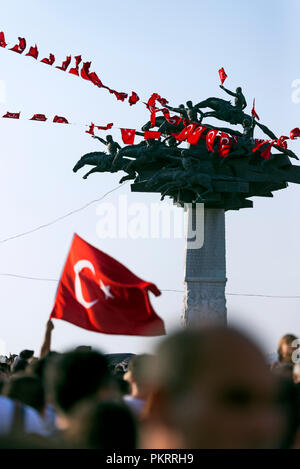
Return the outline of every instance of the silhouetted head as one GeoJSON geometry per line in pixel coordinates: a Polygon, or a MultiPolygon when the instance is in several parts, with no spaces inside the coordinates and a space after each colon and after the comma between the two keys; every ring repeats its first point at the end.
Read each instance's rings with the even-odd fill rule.
{"type": "Polygon", "coordinates": [[[245,118],[242,122],[243,129],[244,128],[249,127],[251,124],[251,120],[247,118],[245,118]]]}
{"type": "Polygon", "coordinates": [[[241,93],[242,92],[242,88],[241,87],[237,87],[236,90],[237,93],[241,93]]]}
{"type": "Polygon", "coordinates": [[[178,107],[182,109],[184,109],[186,107],[182,104],[181,103],[178,107]]]}
{"type": "Polygon", "coordinates": [[[192,108],[193,106],[192,101],[187,101],[186,104],[188,108],[192,108]]]}
{"type": "Polygon", "coordinates": [[[42,413],[44,409],[45,405],[45,395],[43,387],[41,382],[39,378],[32,376],[22,376],[13,378],[4,386],[2,394],[12,399],[17,400],[35,409],[40,413],[42,413]]]}
{"type": "Polygon", "coordinates": [[[113,141],[113,137],[111,135],[107,135],[106,139],[108,143],[114,142],[113,141]]]}
{"type": "Polygon", "coordinates": [[[33,350],[29,350],[25,349],[26,350],[21,351],[19,357],[22,359],[28,360],[33,357],[34,353],[34,351],[33,350]]]}
{"type": "Polygon", "coordinates": [[[109,389],[110,377],[107,360],[105,356],[98,352],[94,351],[73,351],[52,357],[46,369],[46,387],[49,392],[50,399],[54,403],[61,414],[67,415],[77,403],[84,399],[90,399],[103,394],[107,397],[106,391],[109,389]]]}
{"type": "Polygon", "coordinates": [[[83,403],[75,409],[71,417],[71,423],[66,436],[73,445],[78,448],[99,449],[111,450],[117,448],[127,450],[136,448],[137,440],[137,428],[135,419],[130,410],[124,403],[120,402],[104,401],[106,402],[99,402],[83,403]]]}
{"type": "Polygon", "coordinates": [[[288,425],[287,417],[278,401],[279,390],[276,379],[266,365],[263,354],[245,337],[237,331],[219,326],[209,326],[199,329],[182,331],[167,338],[158,349],[152,376],[152,399],[149,403],[148,415],[150,426],[158,439],[163,435],[170,446],[159,446],[163,448],[275,448],[280,446],[288,425]]]}

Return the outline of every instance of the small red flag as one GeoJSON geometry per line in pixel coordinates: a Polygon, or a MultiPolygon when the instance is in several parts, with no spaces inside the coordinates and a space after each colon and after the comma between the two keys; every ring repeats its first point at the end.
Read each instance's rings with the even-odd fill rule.
{"type": "Polygon", "coordinates": [[[203,139],[203,138],[205,139],[203,132],[208,129],[208,127],[200,125],[194,129],[194,130],[187,138],[187,142],[193,145],[197,145],[198,142],[200,138],[203,139]]]}
{"type": "Polygon", "coordinates": [[[178,134],[177,139],[178,140],[183,141],[187,139],[193,132],[198,125],[197,123],[192,123],[188,125],[178,134]]]}
{"type": "Polygon", "coordinates": [[[231,147],[231,137],[227,134],[223,132],[221,132],[221,135],[219,140],[218,153],[220,157],[227,157],[230,151],[231,147]]]}
{"type": "Polygon", "coordinates": [[[161,132],[157,131],[145,131],[144,134],[144,139],[159,139],[161,136],[161,132]]]}
{"type": "Polygon", "coordinates": [[[276,142],[276,140],[272,140],[266,149],[262,152],[261,153],[262,158],[267,159],[269,159],[271,155],[271,151],[273,146],[276,142]]]}
{"type": "Polygon", "coordinates": [[[82,68],[81,71],[81,77],[86,80],[89,80],[90,82],[89,72],[90,74],[89,69],[91,65],[91,62],[83,62],[82,68]]]}
{"type": "Polygon", "coordinates": [[[26,46],[26,42],[25,38],[18,37],[19,43],[20,44],[16,44],[13,48],[10,48],[10,50],[14,51],[20,54],[25,50],[26,46]]]}
{"type": "Polygon", "coordinates": [[[96,126],[97,129],[102,130],[107,130],[112,128],[113,127],[113,123],[110,123],[105,126],[96,126]]]}
{"type": "Polygon", "coordinates": [[[159,94],[155,93],[153,93],[146,104],[149,110],[149,107],[155,107],[156,101],[156,100],[162,105],[168,104],[168,101],[164,98],[162,98],[159,94]]]}
{"type": "Polygon", "coordinates": [[[128,145],[134,144],[135,136],[135,130],[133,129],[127,129],[121,128],[121,133],[122,139],[125,144],[130,144],[128,145]]]}
{"type": "Polygon", "coordinates": [[[253,101],[253,106],[251,112],[252,116],[258,119],[259,121],[260,119],[255,110],[255,97],[253,101]]]}
{"type": "Polygon", "coordinates": [[[65,62],[64,60],[61,66],[57,66],[55,67],[63,71],[67,71],[66,70],[68,67],[71,61],[71,56],[67,56],[65,62]]]}
{"type": "Polygon", "coordinates": [[[232,143],[233,145],[237,145],[238,143],[238,136],[234,135],[230,135],[231,139],[232,139],[232,143]]]}
{"type": "Polygon", "coordinates": [[[7,112],[6,114],[1,117],[6,118],[19,119],[20,117],[20,112],[18,113],[13,113],[7,112]]]}
{"type": "Polygon", "coordinates": [[[95,127],[94,123],[91,123],[89,127],[89,130],[84,132],[92,135],[94,135],[94,127],[95,127]]]}
{"type": "Polygon", "coordinates": [[[227,77],[227,75],[223,67],[218,71],[220,78],[222,86],[225,81],[227,77]]]}
{"type": "Polygon", "coordinates": [[[293,140],[299,137],[300,137],[300,128],[295,128],[291,130],[290,133],[290,138],[293,140]]]}
{"type": "Polygon", "coordinates": [[[137,103],[140,99],[138,95],[133,91],[132,92],[132,93],[128,100],[130,105],[131,106],[137,103]]]}
{"type": "Polygon", "coordinates": [[[99,88],[104,87],[100,79],[95,72],[93,72],[89,74],[89,78],[95,86],[98,86],[99,88]]]}
{"type": "Polygon", "coordinates": [[[286,140],[290,139],[289,138],[288,136],[280,136],[277,141],[276,144],[277,145],[285,149],[287,149],[287,144],[286,140]]]}
{"type": "Polygon", "coordinates": [[[27,52],[26,56],[30,56],[36,59],[38,58],[38,49],[36,44],[34,47],[30,47],[30,49],[28,53],[27,52]]]}
{"type": "Polygon", "coordinates": [[[128,96],[128,94],[123,92],[118,92],[114,90],[113,89],[113,93],[116,97],[118,101],[119,100],[123,102],[124,102],[124,101],[128,96]]]}
{"type": "Polygon", "coordinates": [[[68,120],[65,117],[59,116],[56,115],[53,120],[54,123],[62,123],[69,124],[68,120]]]}
{"type": "Polygon", "coordinates": [[[168,109],[167,108],[163,108],[161,109],[157,109],[156,112],[159,111],[161,111],[164,115],[165,119],[171,124],[173,125],[177,125],[183,120],[180,117],[175,115],[171,117],[168,109]]]}
{"type": "Polygon", "coordinates": [[[69,72],[69,73],[73,74],[77,76],[79,76],[79,65],[82,60],[81,55],[73,57],[75,58],[75,63],[76,63],[75,67],[70,69],[69,72]]]}
{"type": "Polygon", "coordinates": [[[138,277],[118,261],[94,247],[75,234],[71,246],[58,287],[54,306],[50,317],[66,321],[88,330],[101,333],[112,334],[154,336],[166,334],[163,321],[155,312],[150,302],[149,291],[157,296],[161,293],[153,283],[147,282],[138,277]]]}
{"type": "Polygon", "coordinates": [[[5,41],[5,39],[4,32],[0,32],[0,47],[1,47],[5,48],[7,44],[5,41]]]}
{"type": "Polygon", "coordinates": [[[41,62],[47,64],[51,66],[55,61],[55,57],[51,52],[49,55],[49,58],[45,58],[41,60],[41,62]]]}
{"type": "Polygon", "coordinates": [[[253,150],[252,148],[252,152],[256,152],[257,151],[265,144],[271,140],[258,139],[254,139],[255,144],[253,150]]]}
{"type": "Polygon", "coordinates": [[[34,116],[29,120],[40,121],[46,121],[47,119],[45,115],[43,114],[34,114],[34,116]]]}
{"type": "Polygon", "coordinates": [[[213,145],[216,137],[219,131],[217,130],[219,129],[213,129],[209,131],[206,136],[206,144],[208,151],[214,152],[213,145]]]}
{"type": "Polygon", "coordinates": [[[271,140],[273,141],[260,139],[255,139],[255,145],[252,151],[253,152],[255,152],[260,151],[261,157],[265,159],[269,159],[270,157],[272,147],[276,141],[277,140],[271,140]],[[261,151],[262,147],[266,145],[267,143],[268,145],[265,150],[261,151]]]}

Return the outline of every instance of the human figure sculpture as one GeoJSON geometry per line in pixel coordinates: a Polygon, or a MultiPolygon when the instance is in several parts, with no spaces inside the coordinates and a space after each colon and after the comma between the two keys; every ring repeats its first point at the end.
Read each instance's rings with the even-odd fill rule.
{"type": "Polygon", "coordinates": [[[99,140],[102,143],[107,146],[108,154],[114,157],[115,157],[119,149],[120,151],[121,147],[118,143],[114,141],[112,136],[111,135],[107,135],[105,140],[98,136],[93,135],[92,138],[99,140]]]}
{"type": "Polygon", "coordinates": [[[191,102],[190,100],[186,102],[186,106],[185,108],[182,104],[177,108],[176,108],[166,105],[164,106],[168,109],[178,113],[185,119],[187,119],[193,122],[197,122],[201,123],[204,115],[197,105],[193,105],[192,100],[191,102]],[[199,112],[201,116],[199,120],[198,115],[198,114],[199,112]]]}
{"type": "Polygon", "coordinates": [[[226,93],[235,98],[234,101],[234,105],[237,110],[242,111],[246,108],[247,104],[246,100],[242,92],[242,88],[241,87],[237,87],[235,93],[226,88],[222,85],[220,85],[220,88],[226,92],[226,93]]]}

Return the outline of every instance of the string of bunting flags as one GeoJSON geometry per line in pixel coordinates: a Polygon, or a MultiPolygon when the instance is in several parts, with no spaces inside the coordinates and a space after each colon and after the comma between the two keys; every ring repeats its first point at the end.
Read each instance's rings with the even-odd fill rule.
{"type": "MultiPolygon", "coordinates": [[[[177,141],[181,142],[185,141],[193,145],[197,145],[200,139],[206,141],[206,146],[209,151],[214,152],[216,147],[219,156],[224,157],[228,156],[232,147],[238,143],[238,137],[208,126],[193,122],[175,116],[171,117],[168,114],[168,121],[171,121],[174,126],[178,125],[182,120],[184,121],[184,128],[179,132],[174,132],[171,134],[177,141]],[[175,121],[174,117],[178,118],[175,121]]],[[[300,128],[295,128],[290,131],[290,137],[286,136],[282,136],[276,140],[254,139],[254,144],[253,152],[259,151],[268,143],[270,144],[261,152],[261,156],[267,160],[270,156],[272,147],[275,144],[286,149],[287,145],[286,140],[291,139],[293,140],[300,137],[300,128]]],[[[146,139],[161,139],[161,132],[150,130],[142,132],[133,129],[116,127],[121,131],[121,137],[124,144],[133,145],[135,140],[136,135],[142,136],[146,139]]],[[[95,130],[106,131],[111,129],[114,125],[112,122],[105,125],[97,125],[92,122],[88,125],[89,129],[84,132],[93,136],[95,135],[95,130]]],[[[55,115],[50,122],[64,124],[71,124],[68,119],[63,116],[55,115]]],[[[48,119],[45,114],[35,114],[28,120],[35,121],[46,122],[48,119]]],[[[12,112],[6,112],[1,118],[20,119],[21,112],[14,113],[12,112]]],[[[168,110],[163,108],[158,110],[163,112],[168,110]]]]}
{"type": "MultiPolygon", "coordinates": [[[[172,135],[177,141],[186,141],[192,145],[197,145],[200,139],[205,140],[208,151],[214,152],[217,144],[218,152],[219,156],[226,157],[230,152],[232,146],[238,144],[238,137],[198,123],[192,122],[177,115],[171,116],[169,111],[166,107],[156,108],[157,101],[162,106],[168,105],[168,101],[157,93],[153,93],[150,97],[147,102],[143,102],[150,112],[150,129],[155,126],[156,114],[161,112],[167,121],[175,127],[181,123],[185,127],[179,132],[173,132],[172,135]]],[[[136,92],[132,91],[132,95],[128,98],[128,94],[123,92],[118,92],[104,85],[96,73],[90,71],[91,62],[83,62],[81,55],[75,56],[75,63],[73,67],[69,68],[72,58],[69,54],[60,66],[56,66],[57,69],[66,72],[69,67],[68,73],[75,75],[91,82],[97,87],[107,89],[110,93],[115,95],[118,100],[123,101],[127,98],[130,105],[136,104],[140,99],[136,92]],[[81,69],[79,69],[82,61],[81,69]]],[[[300,128],[293,128],[290,133],[290,137],[282,136],[277,140],[273,140],[255,139],[254,152],[261,150],[264,145],[269,144],[261,153],[261,156],[266,159],[270,157],[272,146],[275,144],[287,149],[287,144],[286,140],[300,137],[300,128]]],[[[126,144],[134,144],[136,134],[144,137],[144,139],[160,139],[162,132],[149,130],[142,133],[134,129],[120,128],[122,141],[126,144]]],[[[26,48],[26,38],[18,37],[19,42],[8,49],[22,55],[26,48]]],[[[107,131],[113,127],[113,122],[103,126],[97,125],[91,122],[86,133],[94,136],[95,129],[107,131]]],[[[35,45],[30,47],[28,52],[24,54],[37,60],[39,55],[38,47],[35,45]]],[[[70,124],[70,122],[63,116],[54,115],[52,123],[70,124]]],[[[44,63],[50,66],[54,65],[55,59],[54,54],[50,53],[48,58],[43,58],[40,62],[44,63]]],[[[45,114],[34,114],[29,120],[44,122],[48,120],[45,114]]],[[[20,119],[21,112],[16,113],[8,112],[1,117],[3,118],[20,119]]],[[[218,71],[222,86],[226,79],[227,75],[223,67],[218,71]]],[[[6,48],[8,44],[6,43],[4,32],[0,32],[0,47],[6,48]]],[[[255,100],[254,98],[251,115],[260,120],[255,110],[255,100]]]]}
{"type": "MultiPolygon", "coordinates": [[[[60,70],[82,78],[92,83],[99,88],[103,88],[108,90],[112,94],[119,100],[123,102],[128,98],[128,101],[131,106],[137,103],[140,99],[136,92],[132,91],[130,98],[127,92],[119,92],[103,84],[96,72],[90,72],[91,62],[89,61],[83,62],[81,55],[74,56],[75,63],[73,67],[69,68],[72,60],[71,54],[62,62],[62,64],[54,67],[60,70]],[[81,70],[79,68],[81,63],[81,70]]],[[[12,51],[19,54],[23,54],[27,46],[25,38],[18,37],[18,43],[8,50],[12,51]]],[[[25,56],[31,57],[38,61],[39,53],[37,45],[31,46],[25,56]]],[[[51,52],[48,56],[39,61],[52,67],[55,62],[55,55],[51,52]]],[[[8,44],[6,42],[4,32],[0,32],[0,47],[6,48],[8,44]]]]}

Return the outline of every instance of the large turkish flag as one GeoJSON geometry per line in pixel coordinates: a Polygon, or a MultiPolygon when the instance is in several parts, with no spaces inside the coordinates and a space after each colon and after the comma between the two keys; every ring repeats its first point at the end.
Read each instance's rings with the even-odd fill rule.
{"type": "Polygon", "coordinates": [[[153,283],[147,282],[139,278],[116,260],[86,242],[75,233],[71,246],[58,287],[54,306],[50,318],[62,319],[85,329],[97,332],[112,334],[153,336],[165,334],[164,322],[155,312],[148,297],[148,290],[157,296],[161,293],[153,283]]]}

